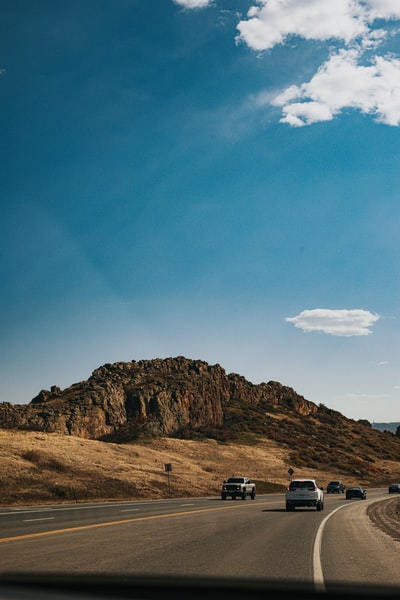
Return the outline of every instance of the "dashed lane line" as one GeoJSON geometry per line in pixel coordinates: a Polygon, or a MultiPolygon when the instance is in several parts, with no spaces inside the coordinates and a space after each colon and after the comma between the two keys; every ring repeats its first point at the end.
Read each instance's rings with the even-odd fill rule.
{"type": "MultiPolygon", "coordinates": [[[[216,511],[237,509],[250,505],[246,504],[236,504],[238,505],[193,510],[174,513],[169,513],[162,515],[157,515],[138,517],[127,519],[92,524],[41,532],[20,535],[10,537],[0,538],[0,543],[25,540],[72,532],[83,531],[98,528],[108,527],[118,525],[132,523],[140,521],[148,521],[160,519],[170,518],[216,511]]],[[[252,506],[259,506],[259,503],[252,506]]]]}
{"type": "Polygon", "coordinates": [[[24,519],[23,522],[33,522],[49,520],[53,520],[56,518],[54,517],[45,517],[41,518],[36,518],[28,519],[24,519]]]}

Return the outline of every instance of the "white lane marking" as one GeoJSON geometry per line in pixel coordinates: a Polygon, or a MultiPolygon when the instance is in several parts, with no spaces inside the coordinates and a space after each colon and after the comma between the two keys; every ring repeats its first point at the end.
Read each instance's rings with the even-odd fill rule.
{"type": "Polygon", "coordinates": [[[130,512],[137,511],[140,509],[138,508],[134,508],[130,509],[124,509],[119,512],[130,512]]]}
{"type": "MultiPolygon", "coordinates": [[[[5,512],[0,512],[0,516],[6,516],[27,513],[34,513],[44,511],[62,511],[98,509],[111,507],[126,506],[133,503],[138,506],[149,506],[159,504],[177,504],[183,500],[181,499],[158,499],[156,500],[127,501],[115,502],[101,502],[93,504],[89,504],[79,503],[71,505],[52,505],[48,507],[11,507],[5,512]]],[[[220,500],[220,497],[202,497],[198,500],[220,500]]]]}
{"type": "Polygon", "coordinates": [[[313,575],[314,585],[316,590],[324,592],[326,590],[321,561],[321,555],[322,535],[327,521],[331,517],[339,510],[349,505],[345,504],[340,506],[333,511],[322,520],[316,534],[314,542],[313,553],[313,575]]]}
{"type": "Polygon", "coordinates": [[[23,522],[43,521],[46,520],[53,520],[56,518],[54,517],[46,517],[44,518],[26,519],[23,520],[23,522]]]}
{"type": "Polygon", "coordinates": [[[187,503],[179,505],[182,507],[188,506],[192,506],[195,504],[193,503],[187,503]]]}
{"type": "MultiPolygon", "coordinates": [[[[100,509],[105,507],[116,506],[124,505],[124,504],[120,503],[115,503],[113,506],[112,503],[100,503],[97,505],[84,505],[82,504],[70,506],[53,506],[49,508],[28,508],[26,509],[10,508],[10,510],[6,512],[0,512],[0,516],[4,516],[17,515],[29,513],[38,513],[48,511],[54,512],[84,510],[100,509]]],[[[139,504],[145,504],[144,502],[139,504]]]]}
{"type": "Polygon", "coordinates": [[[53,509],[48,508],[44,508],[27,510],[16,509],[12,508],[14,509],[11,509],[6,512],[0,512],[0,516],[9,516],[10,514],[14,514],[14,515],[18,514],[33,513],[39,513],[48,512],[52,510],[53,509]]]}

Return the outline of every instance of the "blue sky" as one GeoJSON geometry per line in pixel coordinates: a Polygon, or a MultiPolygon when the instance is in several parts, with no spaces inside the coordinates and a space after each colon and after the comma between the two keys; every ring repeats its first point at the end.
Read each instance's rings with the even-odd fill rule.
{"type": "Polygon", "coordinates": [[[87,378],[100,364],[180,355],[219,364],[228,372],[237,372],[254,383],[277,380],[318,404],[323,403],[354,419],[400,421],[400,259],[400,0],[303,0],[186,0],[52,1],[4,0],[0,14],[1,192],[0,401],[27,403],[43,388],[64,387],[87,378]]]}

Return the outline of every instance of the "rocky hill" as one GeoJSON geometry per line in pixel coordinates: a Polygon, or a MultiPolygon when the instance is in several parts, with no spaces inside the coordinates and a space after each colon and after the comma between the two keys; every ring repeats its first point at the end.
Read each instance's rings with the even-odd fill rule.
{"type": "Polygon", "coordinates": [[[5,428],[15,428],[60,433],[93,439],[99,439],[122,432],[125,437],[135,437],[139,430],[145,429],[158,435],[175,436],[197,431],[224,427],[227,410],[233,404],[250,407],[261,406],[295,412],[299,415],[307,415],[318,412],[316,405],[307,401],[293,390],[275,382],[254,385],[235,373],[228,375],[220,365],[211,366],[205,362],[178,357],[125,363],[107,364],[95,370],[88,380],[75,384],[64,390],[54,385],[50,391],[43,390],[27,405],[13,405],[6,403],[0,404],[0,427],[5,428]]]}
{"type": "Polygon", "coordinates": [[[119,443],[138,441],[144,437],[154,439],[160,436],[184,439],[214,439],[222,443],[256,444],[262,439],[270,439],[287,450],[288,458],[293,466],[333,470],[375,479],[383,478],[382,467],[377,467],[377,461],[400,461],[400,439],[391,433],[374,430],[369,422],[349,420],[338,412],[306,400],[292,389],[277,382],[253,384],[240,375],[227,373],[220,365],[210,365],[203,361],[179,357],[108,364],[95,370],[89,379],[62,390],[54,385],[50,391],[43,390],[27,405],[0,404],[0,428],[37,431],[119,443]]]}

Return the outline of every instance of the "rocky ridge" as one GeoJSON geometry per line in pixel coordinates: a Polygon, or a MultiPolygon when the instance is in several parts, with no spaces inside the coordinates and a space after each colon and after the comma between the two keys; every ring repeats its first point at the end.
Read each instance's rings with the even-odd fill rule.
{"type": "Polygon", "coordinates": [[[0,404],[0,428],[21,429],[64,434],[93,439],[101,439],[120,433],[124,438],[135,437],[139,431],[147,430],[156,435],[172,436],[187,435],[189,431],[212,430],[224,427],[227,410],[234,404],[244,407],[262,406],[272,411],[280,409],[304,416],[318,413],[318,406],[306,400],[292,389],[273,381],[254,385],[238,374],[227,374],[220,365],[210,365],[203,361],[178,357],[170,358],[105,364],[94,371],[87,381],[74,384],[64,390],[54,385],[50,391],[44,389],[27,405],[0,404]]]}

